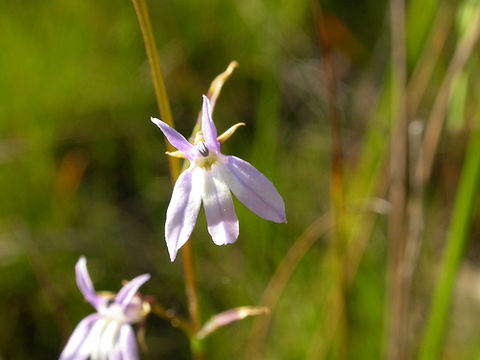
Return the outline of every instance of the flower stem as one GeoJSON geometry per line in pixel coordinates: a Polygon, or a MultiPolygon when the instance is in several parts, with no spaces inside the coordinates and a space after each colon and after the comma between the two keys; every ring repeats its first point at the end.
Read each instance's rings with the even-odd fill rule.
{"type": "MultiPolygon", "coordinates": [[[[156,46],[149,15],[147,5],[145,0],[132,0],[137,16],[142,33],[147,55],[151,69],[156,98],[162,120],[174,129],[174,124],[162,74],[156,46]]],[[[200,327],[200,315],[199,311],[197,290],[195,280],[195,273],[191,243],[187,242],[182,249],[183,267],[186,291],[189,313],[189,321],[192,332],[190,335],[191,344],[198,342],[195,336],[200,327]]],[[[181,165],[179,159],[168,157],[171,180],[174,185],[181,171],[181,165]]],[[[203,356],[202,346],[197,345],[191,347],[194,359],[201,359],[203,356]]],[[[176,150],[166,140],[167,151],[172,151],[176,150]]]]}
{"type": "Polygon", "coordinates": [[[151,308],[151,313],[157,315],[158,317],[170,322],[172,326],[180,329],[187,334],[190,338],[192,335],[192,331],[191,326],[187,320],[177,316],[172,312],[163,308],[162,306],[154,301],[150,302],[151,308]]]}
{"type": "Polygon", "coordinates": [[[195,273],[193,259],[193,253],[191,243],[187,242],[182,248],[183,269],[184,273],[186,292],[188,300],[188,306],[190,317],[190,324],[195,335],[200,328],[200,316],[198,304],[198,298],[197,293],[195,273]]]}
{"type": "MultiPolygon", "coordinates": [[[[157,50],[149,16],[147,5],[145,0],[132,0],[137,16],[142,33],[149,63],[151,69],[156,98],[160,114],[163,121],[173,128],[174,128],[174,124],[170,106],[163,78],[157,50]]],[[[179,160],[168,156],[168,158],[172,183],[174,183],[180,174],[181,165],[179,160]]],[[[171,151],[177,150],[166,140],[167,150],[171,151]]]]}

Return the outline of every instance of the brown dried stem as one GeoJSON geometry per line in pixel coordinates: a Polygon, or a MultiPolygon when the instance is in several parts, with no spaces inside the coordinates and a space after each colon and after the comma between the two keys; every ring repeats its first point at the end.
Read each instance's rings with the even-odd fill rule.
{"type": "Polygon", "coordinates": [[[407,116],[409,120],[415,116],[419,105],[424,95],[437,61],[446,41],[453,22],[455,11],[453,11],[450,1],[442,1],[439,8],[430,34],[426,44],[412,74],[407,86],[407,108],[408,112],[407,116]]]}
{"type": "Polygon", "coordinates": [[[331,310],[338,312],[337,316],[340,321],[335,333],[335,342],[334,351],[338,358],[346,358],[347,350],[347,341],[345,301],[346,273],[345,275],[346,245],[344,199],[344,188],[341,131],[341,116],[338,103],[337,94],[337,80],[334,65],[331,54],[331,43],[323,16],[323,12],[318,2],[312,0],[312,9],[316,26],[327,92],[328,115],[331,129],[331,158],[330,181],[330,194],[332,206],[333,221],[332,242],[332,261],[335,289],[334,288],[335,306],[331,310]]]}
{"type": "MultiPolygon", "coordinates": [[[[174,128],[174,124],[164,83],[156,46],[149,15],[147,5],[145,0],[132,0],[134,5],[141,30],[152,74],[156,97],[161,117],[170,127],[174,128]]],[[[187,300],[188,302],[190,325],[194,333],[200,329],[201,322],[198,301],[198,297],[195,278],[195,273],[191,243],[188,241],[182,248],[183,267],[187,300]]],[[[181,171],[181,167],[179,159],[172,157],[168,157],[172,185],[175,183],[181,171]]],[[[201,359],[201,348],[197,346],[191,346],[194,358],[201,359]]],[[[166,141],[167,151],[174,151],[175,149],[166,141]]]]}
{"type": "Polygon", "coordinates": [[[436,154],[442,131],[450,93],[453,81],[457,74],[461,72],[475,47],[480,36],[480,11],[477,10],[473,24],[465,35],[461,40],[453,56],[436,97],[429,119],[423,143],[422,151],[420,156],[423,156],[423,161],[417,164],[415,175],[419,182],[423,184],[427,182],[431,175],[434,159],[436,154]]]}
{"type": "Polygon", "coordinates": [[[406,176],[407,164],[407,128],[406,105],[406,61],[405,38],[405,0],[392,0],[390,6],[392,53],[392,96],[391,103],[392,127],[390,161],[390,173],[389,198],[391,205],[388,227],[389,248],[387,270],[387,288],[386,329],[387,333],[386,340],[386,358],[393,360],[405,359],[406,351],[407,324],[405,320],[407,312],[404,289],[405,279],[403,269],[403,265],[405,253],[405,220],[407,196],[407,180],[406,176]]]}

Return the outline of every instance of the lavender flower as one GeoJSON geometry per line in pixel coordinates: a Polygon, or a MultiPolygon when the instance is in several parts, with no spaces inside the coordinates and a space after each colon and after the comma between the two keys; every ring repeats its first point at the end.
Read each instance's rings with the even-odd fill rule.
{"type": "MultiPolygon", "coordinates": [[[[260,217],[277,223],[286,222],[285,209],[283,200],[272,183],[249,163],[234,156],[226,156],[220,153],[220,143],[232,135],[239,123],[217,138],[217,131],[212,119],[209,99],[203,95],[202,122],[202,131],[196,134],[194,144],[189,143],[182,135],[157,118],[151,118],[152,122],[156,124],[164,134],[172,145],[180,151],[180,155],[189,160],[190,164],[189,168],[180,175],[175,185],[167,213],[165,229],[165,235],[171,262],[175,259],[177,252],[188,240],[195,224],[202,200],[204,205],[208,226],[208,230],[215,244],[220,245],[229,244],[235,242],[239,233],[238,219],[235,212],[230,191],[248,208],[260,217]]],[[[168,153],[174,156],[180,156],[176,153],[168,153]]]]}
{"type": "Polygon", "coordinates": [[[81,257],[75,267],[77,285],[87,301],[95,308],[97,312],[86,317],[78,324],[60,356],[60,360],[85,360],[89,358],[102,360],[113,359],[134,360],[138,359],[138,351],[134,331],[131,324],[142,321],[150,309],[149,304],[145,302],[136,294],[139,288],[150,278],[150,274],[144,274],[135,278],[122,287],[118,294],[108,293],[96,293],[90,278],[86,265],[86,259],[81,257]]]}

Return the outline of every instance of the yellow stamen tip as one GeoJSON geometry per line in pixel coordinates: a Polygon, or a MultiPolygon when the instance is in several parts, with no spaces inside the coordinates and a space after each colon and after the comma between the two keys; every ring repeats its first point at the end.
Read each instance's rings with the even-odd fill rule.
{"type": "Polygon", "coordinates": [[[168,151],[164,153],[167,154],[169,156],[177,158],[186,159],[185,154],[184,156],[183,152],[177,150],[177,151],[172,152],[168,152],[168,151]]]}
{"type": "Polygon", "coordinates": [[[242,122],[234,125],[227,130],[219,136],[217,137],[217,141],[221,144],[222,144],[230,138],[235,132],[238,128],[242,126],[246,126],[246,124],[242,122]]]}

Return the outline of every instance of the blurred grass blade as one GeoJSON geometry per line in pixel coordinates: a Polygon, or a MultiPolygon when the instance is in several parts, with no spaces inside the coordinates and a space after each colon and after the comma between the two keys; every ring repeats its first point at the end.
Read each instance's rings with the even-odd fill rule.
{"type": "Polygon", "coordinates": [[[463,71],[456,75],[452,82],[452,85],[448,107],[448,111],[446,119],[446,127],[449,132],[458,134],[464,127],[465,121],[465,117],[468,95],[469,76],[467,72],[463,71]]]}
{"type": "Polygon", "coordinates": [[[416,174],[425,183],[430,177],[435,157],[438,147],[444,124],[446,111],[451,88],[454,78],[461,72],[465,66],[475,48],[480,37],[480,7],[476,8],[474,19],[465,34],[459,36],[460,40],[450,63],[439,90],[438,91],[429,118],[427,128],[425,133],[423,149],[423,168],[417,167],[416,174]]]}
{"type": "MultiPolygon", "coordinates": [[[[298,265],[313,245],[331,228],[332,222],[331,214],[326,214],[316,219],[294,242],[272,276],[262,296],[260,304],[264,305],[274,313],[281,296],[285,289],[298,265]]],[[[252,328],[245,354],[245,359],[251,359],[262,354],[265,342],[272,318],[273,317],[265,317],[261,318],[257,318],[252,328]]]]}
{"type": "Polygon", "coordinates": [[[408,192],[407,185],[407,133],[406,94],[407,74],[405,36],[405,17],[406,5],[404,0],[391,0],[390,5],[391,30],[392,88],[391,94],[392,120],[389,169],[389,200],[391,204],[391,210],[388,216],[388,237],[387,282],[386,305],[386,342],[385,346],[386,358],[393,360],[404,359],[407,353],[408,324],[407,307],[409,294],[405,292],[406,282],[405,272],[401,271],[405,261],[406,215],[406,208],[408,192]]]}
{"type": "Polygon", "coordinates": [[[443,1],[440,5],[427,41],[418,59],[415,64],[413,72],[408,81],[407,96],[407,114],[410,119],[417,117],[418,108],[425,94],[427,88],[432,78],[436,65],[441,58],[441,54],[446,43],[452,27],[455,11],[453,4],[443,1]]]}
{"type": "Polygon", "coordinates": [[[437,359],[443,338],[452,297],[452,292],[461,259],[468,237],[474,209],[477,201],[480,182],[480,130],[476,129],[471,136],[466,154],[453,210],[451,223],[447,240],[446,247],[434,296],[423,340],[421,346],[419,360],[437,359]]]}
{"type": "Polygon", "coordinates": [[[439,5],[436,0],[418,0],[409,2],[407,17],[406,30],[408,60],[409,64],[415,64],[420,54],[425,41],[431,28],[431,25],[434,20],[439,5]]]}
{"type": "Polygon", "coordinates": [[[345,196],[341,120],[341,112],[339,108],[336,71],[330,47],[332,35],[325,25],[323,10],[317,1],[312,1],[312,8],[319,46],[326,89],[326,97],[330,127],[330,198],[332,210],[333,223],[331,235],[331,245],[330,250],[332,269],[335,284],[332,293],[335,304],[330,310],[338,312],[332,318],[339,320],[332,338],[333,344],[332,350],[337,358],[346,358],[348,346],[348,337],[346,289],[346,277],[345,272],[347,260],[345,256],[347,243],[345,233],[345,196]]]}
{"type": "Polygon", "coordinates": [[[219,328],[229,324],[233,322],[238,321],[250,316],[254,316],[258,315],[267,314],[271,311],[266,307],[252,307],[244,306],[231,309],[215,315],[210,318],[199,331],[196,336],[199,339],[203,339],[215,331],[219,328]]]}

